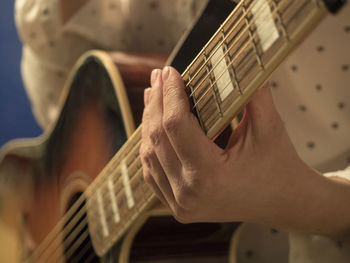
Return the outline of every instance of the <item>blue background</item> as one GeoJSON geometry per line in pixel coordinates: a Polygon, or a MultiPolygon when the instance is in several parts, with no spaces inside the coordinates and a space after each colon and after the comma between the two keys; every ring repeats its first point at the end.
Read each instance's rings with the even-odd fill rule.
{"type": "Polygon", "coordinates": [[[17,34],[14,21],[14,0],[1,0],[0,3],[0,147],[10,139],[22,137],[34,137],[39,135],[43,132],[36,123],[32,114],[29,101],[24,89],[20,73],[21,43],[17,34]]]}

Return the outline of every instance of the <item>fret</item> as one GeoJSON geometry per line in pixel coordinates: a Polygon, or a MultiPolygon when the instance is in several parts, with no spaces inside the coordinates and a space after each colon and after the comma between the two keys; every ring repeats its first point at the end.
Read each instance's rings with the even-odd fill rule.
{"type": "Polygon", "coordinates": [[[284,21],[289,35],[293,34],[297,29],[304,16],[308,14],[315,6],[315,2],[308,0],[300,0],[293,3],[288,3],[282,2],[280,9],[281,11],[283,21],[284,21]]]}
{"type": "Polygon", "coordinates": [[[136,211],[134,212],[137,213],[143,208],[142,207],[145,202],[144,194],[141,183],[140,178],[142,176],[142,172],[143,171],[139,170],[133,175],[133,177],[131,181],[131,187],[134,194],[135,205],[134,207],[136,211]]]}
{"type": "Polygon", "coordinates": [[[279,34],[275,23],[272,14],[269,4],[267,0],[256,0],[253,4],[252,10],[251,11],[253,15],[255,24],[257,28],[256,30],[259,37],[261,41],[262,48],[264,52],[271,47],[274,43],[279,37],[279,34]]]}
{"type": "Polygon", "coordinates": [[[194,81],[192,77],[191,76],[190,72],[187,73],[188,78],[187,85],[185,86],[189,88],[191,97],[193,101],[194,107],[196,111],[200,125],[204,131],[205,127],[201,118],[200,117],[200,112],[198,107],[196,107],[196,106],[198,102],[196,95],[195,89],[192,83],[190,83],[194,81]]]}
{"type": "MultiPolygon", "coordinates": [[[[202,128],[209,138],[213,139],[231,120],[249,100],[256,90],[266,79],[283,59],[320,20],[326,13],[324,5],[316,0],[246,0],[241,2],[224,23],[182,75],[187,91],[192,98],[197,115],[202,128]]],[[[93,186],[88,188],[87,195],[89,229],[91,233],[94,248],[98,255],[102,255],[111,247],[112,241],[119,239],[124,232],[138,215],[155,199],[154,192],[144,183],[138,152],[141,136],[141,131],[139,127],[130,139],[131,143],[126,143],[94,182],[93,186]],[[102,184],[103,180],[109,184],[106,193],[107,202],[103,199],[102,184]],[[119,211],[119,223],[116,223],[117,212],[114,203],[119,211]],[[110,173],[110,177],[106,177],[106,172],[110,173]],[[113,190],[115,198],[111,197],[113,190]]]]}
{"type": "Polygon", "coordinates": [[[220,98],[216,95],[219,94],[218,88],[216,84],[215,77],[212,76],[211,72],[210,61],[208,60],[208,56],[205,50],[203,53],[205,58],[206,70],[209,80],[210,85],[209,88],[210,89],[213,96],[214,101],[218,111],[221,116],[223,115],[220,104],[221,102],[220,98]]]}
{"type": "MultiPolygon", "coordinates": [[[[245,6],[243,2],[242,7],[243,11],[245,20],[246,26],[248,29],[248,31],[251,43],[253,47],[255,54],[257,60],[259,64],[262,69],[264,68],[261,58],[259,54],[258,49],[255,42],[254,33],[251,28],[250,25],[251,24],[248,18],[248,11],[247,11],[245,6]]],[[[252,10],[252,14],[254,11],[258,12],[255,10],[255,6],[257,5],[257,3],[253,6],[252,10]]],[[[260,10],[262,9],[258,9],[256,10],[260,10]]],[[[258,33],[260,32],[258,31],[257,31],[258,33]]],[[[253,17],[254,19],[254,16],[253,17]]]]}
{"type": "Polygon", "coordinates": [[[143,177],[143,173],[142,166],[137,168],[139,169],[138,170],[139,176],[137,176],[138,180],[139,180],[139,184],[141,187],[140,186],[142,193],[143,201],[141,202],[145,203],[147,200],[147,193],[145,188],[146,186],[145,187],[145,182],[143,177]]]}
{"type": "Polygon", "coordinates": [[[281,16],[281,12],[280,12],[278,4],[277,5],[276,0],[272,0],[272,3],[274,7],[274,10],[276,10],[276,14],[280,25],[282,30],[283,35],[284,35],[288,42],[290,40],[289,35],[288,35],[286,27],[281,16]]]}
{"type": "Polygon", "coordinates": [[[223,101],[225,100],[234,89],[228,69],[228,66],[225,59],[225,55],[224,50],[220,42],[219,46],[212,55],[211,60],[211,62],[213,66],[213,73],[215,77],[215,81],[219,92],[219,98],[223,101]]]}
{"type": "Polygon", "coordinates": [[[153,194],[152,190],[148,186],[144,180],[142,173],[142,169],[141,168],[139,179],[141,182],[140,186],[141,185],[145,201],[147,201],[153,194]]]}
{"type": "MultiPolygon", "coordinates": [[[[238,91],[238,92],[242,94],[242,92],[236,75],[235,70],[233,66],[233,62],[230,55],[229,48],[226,41],[224,41],[224,53],[225,51],[227,61],[229,66],[229,70],[231,77],[232,80],[233,78],[234,84],[235,86],[238,91]]],[[[224,39],[228,38],[227,37],[223,29],[221,31],[223,38],[224,39]]]]}

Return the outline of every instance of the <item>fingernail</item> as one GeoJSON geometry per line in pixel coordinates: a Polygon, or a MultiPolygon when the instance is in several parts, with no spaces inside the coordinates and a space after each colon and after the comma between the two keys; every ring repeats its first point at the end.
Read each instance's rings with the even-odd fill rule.
{"type": "Polygon", "coordinates": [[[170,73],[170,69],[167,65],[166,68],[165,66],[162,72],[162,80],[164,81],[168,79],[170,73]]]}
{"type": "Polygon", "coordinates": [[[154,69],[151,74],[151,85],[153,86],[155,83],[158,77],[159,73],[159,69],[154,69]]]}

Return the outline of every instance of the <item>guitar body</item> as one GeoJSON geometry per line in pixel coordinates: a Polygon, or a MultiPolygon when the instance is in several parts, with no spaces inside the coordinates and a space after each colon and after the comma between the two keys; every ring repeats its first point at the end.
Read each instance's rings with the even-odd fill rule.
{"type": "MultiPolygon", "coordinates": [[[[113,60],[117,56],[94,50],[81,58],[73,70],[64,91],[61,103],[61,112],[57,121],[48,132],[35,139],[12,141],[4,147],[0,165],[1,178],[11,181],[12,186],[20,196],[19,203],[25,220],[24,225],[31,249],[35,249],[55,227],[69,208],[87,188],[134,131],[135,126],[128,100],[128,96],[122,80],[127,79],[129,93],[132,103],[142,100],[142,89],[139,84],[147,85],[148,77],[152,68],[161,66],[164,61],[159,57],[141,58],[142,63],[147,80],[141,76],[138,80],[129,76],[122,77],[113,60]]],[[[159,262],[174,262],[184,258],[194,263],[197,257],[201,263],[204,257],[209,262],[228,261],[228,250],[232,232],[236,225],[206,224],[181,225],[171,218],[159,204],[155,204],[153,209],[142,215],[130,230],[122,242],[118,243],[107,255],[104,260],[120,258],[120,262],[144,262],[162,260],[159,262]],[[154,217],[147,221],[150,216],[154,217]]],[[[57,246],[40,259],[39,262],[58,261],[76,262],[78,258],[94,262],[101,260],[95,255],[89,236],[84,237],[77,248],[73,245],[76,240],[64,240],[65,233],[58,229],[59,240],[57,246]]],[[[133,111],[137,114],[136,119],[140,120],[143,104],[140,103],[133,111]]],[[[78,231],[88,231],[87,226],[78,231]]],[[[78,221],[74,227],[79,228],[78,221]]],[[[86,214],[83,219],[87,220],[86,214]]]]}
{"type": "MultiPolygon", "coordinates": [[[[150,72],[153,68],[162,66],[165,60],[158,56],[128,57],[133,63],[126,63],[123,54],[108,54],[94,50],[82,57],[75,66],[67,82],[61,98],[59,117],[49,130],[37,138],[10,142],[4,147],[0,156],[0,188],[7,189],[10,194],[5,196],[4,191],[0,191],[2,201],[14,196],[15,207],[19,208],[21,219],[13,223],[22,237],[23,258],[41,262],[107,262],[111,261],[132,262],[235,262],[234,252],[238,236],[232,237],[238,224],[196,224],[182,225],[173,220],[156,200],[154,195],[143,181],[142,170],[138,154],[138,148],[141,142],[140,129],[134,131],[133,115],[138,125],[141,121],[143,89],[149,85],[148,80],[150,72]]],[[[192,93],[191,102],[197,101],[193,107],[204,132],[211,139],[217,138],[273,71],[292,50],[327,14],[326,7],[334,11],[341,6],[341,1],[326,1],[322,4],[317,1],[281,1],[272,8],[264,1],[259,1],[265,11],[264,15],[274,26],[269,29],[273,39],[262,33],[266,31],[265,24],[255,19],[255,34],[251,25],[244,20],[247,9],[257,18],[262,14],[252,9],[258,1],[251,0],[248,9],[242,3],[231,13],[235,4],[229,0],[211,0],[198,21],[206,20],[199,27],[195,26],[178,51],[176,56],[172,56],[172,64],[180,71],[185,71],[182,76],[188,92],[192,93]],[[217,32],[216,30],[230,12],[228,17],[217,32]],[[210,38],[198,56],[194,57],[210,38]],[[222,69],[217,74],[214,69],[222,69]],[[226,82],[218,81],[222,77],[226,82]]]]}

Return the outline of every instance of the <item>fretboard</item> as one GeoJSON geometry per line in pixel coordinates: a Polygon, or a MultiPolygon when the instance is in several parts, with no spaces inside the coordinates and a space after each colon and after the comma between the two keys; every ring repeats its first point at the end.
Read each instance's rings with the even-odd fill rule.
{"type": "MultiPolygon", "coordinates": [[[[292,50],[319,22],[328,13],[322,1],[316,0],[246,0],[240,2],[235,9],[182,75],[185,85],[202,128],[209,138],[215,138],[228,124],[249,100],[254,93],[282,61],[292,50]]],[[[139,156],[139,149],[141,142],[141,128],[139,127],[132,136],[105,168],[86,192],[89,229],[95,251],[99,255],[104,255],[111,247],[125,232],[132,223],[140,216],[155,199],[154,195],[143,179],[141,162],[139,156]]]]}

